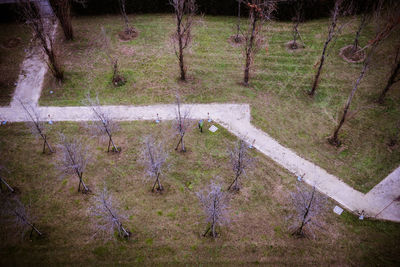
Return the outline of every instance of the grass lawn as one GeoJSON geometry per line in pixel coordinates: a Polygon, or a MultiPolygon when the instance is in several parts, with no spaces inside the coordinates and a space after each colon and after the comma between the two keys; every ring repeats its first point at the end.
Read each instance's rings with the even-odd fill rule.
{"type": "Polygon", "coordinates": [[[14,23],[0,23],[0,96],[0,106],[8,105],[15,88],[15,83],[17,82],[20,71],[21,64],[26,55],[24,50],[27,48],[30,42],[31,34],[26,25],[14,23]],[[9,40],[17,38],[19,43],[15,45],[10,45],[9,40]]]}
{"type": "Polygon", "coordinates": [[[184,154],[174,151],[170,123],[135,122],[121,124],[121,131],[115,135],[115,141],[123,149],[121,154],[106,154],[106,143],[96,138],[88,138],[90,132],[81,125],[73,123],[55,123],[49,131],[49,140],[55,146],[58,131],[85,138],[92,157],[83,178],[96,194],[106,184],[115,201],[120,202],[120,211],[129,218],[122,223],[134,234],[130,241],[114,240],[104,242],[95,237],[92,222],[88,216],[93,196],[77,193],[77,179],[73,176],[63,176],[56,167],[61,153],[50,155],[41,155],[41,145],[23,124],[11,124],[0,127],[0,138],[1,164],[7,167],[10,173],[5,175],[10,184],[18,188],[21,201],[28,206],[36,218],[36,225],[47,234],[44,239],[30,241],[6,238],[4,223],[0,223],[0,265],[43,264],[125,264],[135,262],[203,262],[225,262],[229,263],[252,262],[267,262],[271,264],[306,265],[312,264],[325,265],[399,265],[399,252],[400,224],[374,221],[361,221],[346,212],[340,217],[331,212],[334,203],[329,202],[327,206],[328,211],[322,220],[323,230],[318,232],[316,239],[295,239],[288,232],[286,218],[293,212],[289,195],[294,188],[295,178],[272,161],[253,150],[251,154],[256,158],[255,168],[248,172],[241,191],[231,197],[231,225],[221,228],[221,236],[214,241],[200,236],[206,227],[195,192],[204,186],[212,178],[218,176],[224,188],[228,185],[233,176],[226,151],[228,146],[235,142],[236,138],[222,128],[213,134],[209,132],[201,134],[195,129],[187,134],[188,153],[184,154]],[[170,153],[168,161],[170,167],[163,175],[165,190],[163,194],[150,193],[152,183],[144,181],[145,171],[139,159],[143,137],[150,133],[163,140],[170,153]]]}
{"type": "MultiPolygon", "coordinates": [[[[400,101],[400,91],[397,84],[389,95],[386,104],[382,106],[374,104],[374,100],[386,81],[389,69],[387,63],[392,54],[394,38],[388,39],[379,52],[367,76],[362,82],[351,107],[353,117],[343,128],[340,137],[344,144],[341,148],[337,149],[327,144],[326,140],[332,133],[351,88],[361,69],[361,64],[349,64],[337,56],[340,48],[350,43],[357,25],[356,20],[346,29],[330,51],[315,99],[310,99],[304,92],[310,88],[315,70],[313,66],[319,59],[327,29],[327,20],[315,20],[301,25],[300,30],[306,46],[304,50],[294,53],[288,52],[284,45],[291,37],[291,24],[283,22],[272,23],[268,28],[268,53],[262,48],[256,59],[250,87],[241,86],[243,62],[240,48],[232,47],[227,41],[234,31],[236,19],[232,17],[217,17],[207,16],[194,26],[194,42],[186,58],[189,80],[184,83],[178,81],[178,65],[170,40],[174,27],[173,15],[138,15],[131,17],[132,24],[140,31],[137,39],[126,42],[120,42],[116,34],[122,29],[121,19],[117,16],[78,17],[72,20],[77,39],[72,42],[64,42],[60,31],[58,37],[62,60],[66,71],[66,80],[62,86],[57,86],[48,73],[40,102],[41,105],[80,105],[87,92],[97,93],[103,104],[129,104],[140,105],[173,102],[175,94],[179,92],[185,102],[197,103],[220,102],[251,103],[253,123],[283,144],[341,178],[350,185],[363,192],[367,192],[400,164],[400,151],[399,146],[389,150],[387,143],[399,131],[400,101]],[[105,28],[112,41],[113,55],[118,57],[122,71],[128,82],[123,87],[115,88],[110,83],[111,67],[100,37],[101,25],[105,28]]],[[[373,34],[371,25],[360,38],[364,45],[373,34]]]]}

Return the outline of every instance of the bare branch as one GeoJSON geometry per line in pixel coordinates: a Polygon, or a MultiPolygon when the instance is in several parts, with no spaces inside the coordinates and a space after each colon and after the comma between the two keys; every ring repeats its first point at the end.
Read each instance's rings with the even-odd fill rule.
{"type": "Polygon", "coordinates": [[[165,167],[165,163],[168,156],[168,154],[165,150],[161,142],[156,142],[152,136],[145,137],[144,146],[142,151],[143,158],[143,162],[146,167],[147,172],[148,176],[147,177],[152,181],[154,181],[152,189],[153,193],[155,190],[159,191],[163,191],[164,189],[161,182],[161,177],[162,171],[165,167]]]}
{"type": "Polygon", "coordinates": [[[209,186],[203,190],[196,193],[203,208],[204,214],[206,218],[206,221],[209,225],[205,232],[202,236],[206,236],[210,231],[210,235],[215,239],[218,235],[216,228],[217,226],[221,226],[226,225],[230,222],[229,215],[229,198],[227,194],[221,190],[221,186],[218,185],[213,182],[211,182],[209,186]]]}
{"type": "Polygon", "coordinates": [[[197,6],[194,0],[169,0],[170,5],[174,8],[175,15],[176,19],[176,32],[172,35],[172,39],[174,43],[175,54],[176,54],[179,61],[180,73],[180,79],[185,82],[186,78],[186,69],[184,61],[184,50],[190,45],[192,38],[191,31],[193,23],[194,16],[197,10],[197,6]]]}
{"type": "Polygon", "coordinates": [[[6,224],[13,228],[14,233],[20,235],[23,237],[28,230],[30,230],[30,234],[29,238],[32,238],[33,233],[36,233],[40,238],[44,234],[37,228],[33,222],[34,218],[16,196],[13,196],[1,201],[2,205],[0,212],[0,220],[6,224]]]}
{"type": "Polygon", "coordinates": [[[105,30],[102,26],[101,31],[102,39],[105,52],[109,59],[112,67],[112,73],[113,73],[111,81],[114,86],[121,86],[125,84],[126,83],[126,79],[120,74],[118,62],[118,58],[112,56],[112,48],[110,40],[107,35],[105,30]]]}
{"type": "Polygon", "coordinates": [[[330,45],[331,41],[338,37],[342,30],[348,23],[344,23],[340,25],[338,23],[340,18],[347,15],[351,14],[353,12],[353,8],[351,4],[346,4],[346,0],[336,0],[333,10],[331,12],[330,24],[329,25],[328,34],[326,38],[321,56],[319,61],[317,64],[319,66],[315,76],[313,84],[311,90],[307,93],[311,96],[314,96],[319,83],[320,76],[322,71],[323,65],[325,61],[328,50],[328,46],[330,45]]]}
{"type": "Polygon", "coordinates": [[[117,230],[119,237],[128,239],[131,235],[131,233],[128,229],[124,227],[121,221],[126,218],[126,217],[118,213],[116,207],[117,205],[108,191],[105,185],[103,189],[98,196],[93,197],[94,201],[92,206],[90,209],[91,216],[95,221],[96,236],[98,233],[103,234],[104,239],[110,239],[114,234],[117,230]]]}
{"type": "Polygon", "coordinates": [[[248,153],[248,146],[244,140],[240,139],[234,147],[230,148],[229,153],[231,161],[232,170],[234,171],[235,177],[234,179],[228,188],[228,190],[232,190],[236,191],[240,190],[239,180],[245,173],[246,169],[248,169],[254,162],[254,158],[251,157],[248,153]]]}
{"type": "Polygon", "coordinates": [[[113,138],[113,134],[119,129],[119,125],[117,121],[113,120],[109,112],[102,108],[100,104],[97,95],[95,100],[92,99],[88,93],[86,99],[85,104],[90,108],[93,114],[93,118],[92,119],[93,123],[92,125],[96,131],[98,135],[103,135],[107,136],[108,142],[108,147],[107,152],[110,152],[110,146],[112,152],[120,152],[120,148],[115,145],[113,138]]]}
{"type": "Polygon", "coordinates": [[[83,174],[86,168],[88,160],[88,149],[80,138],[74,138],[66,137],[64,134],[60,133],[60,139],[61,143],[60,148],[62,152],[62,163],[61,167],[66,173],[75,174],[79,180],[78,192],[81,192],[81,186],[82,184],[82,193],[87,193],[91,191],[86,185],[83,180],[83,174]]]}
{"type": "Polygon", "coordinates": [[[262,39],[260,35],[263,25],[268,21],[272,19],[272,15],[276,8],[276,0],[250,0],[248,1],[244,1],[245,6],[249,7],[249,26],[246,32],[243,33],[244,41],[242,45],[244,50],[245,63],[244,74],[244,85],[248,85],[249,80],[250,72],[254,59],[255,54],[257,53],[262,43],[262,39]]]}
{"type": "Polygon", "coordinates": [[[62,81],[64,77],[64,73],[59,63],[58,58],[55,51],[54,42],[51,30],[53,22],[43,17],[39,11],[38,3],[27,0],[18,0],[21,15],[23,20],[25,20],[27,25],[32,29],[35,39],[39,41],[41,49],[43,50],[47,57],[46,62],[53,75],[57,80],[62,81]]]}
{"type": "Polygon", "coordinates": [[[314,236],[314,229],[320,225],[321,216],[325,211],[326,201],[326,197],[317,192],[315,186],[311,189],[302,183],[296,184],[296,191],[290,194],[291,196],[294,208],[294,215],[289,218],[294,220],[293,221],[294,224],[290,227],[293,235],[297,237],[305,237],[309,234],[314,236]]]}
{"type": "Polygon", "coordinates": [[[181,103],[180,98],[178,95],[176,98],[176,102],[177,106],[176,111],[175,126],[177,133],[178,136],[179,134],[179,140],[176,146],[175,150],[178,150],[180,144],[181,146],[181,150],[182,152],[186,152],[185,142],[184,141],[184,137],[189,127],[191,122],[189,118],[190,114],[190,110],[187,109],[183,111],[181,109],[181,103]]]}
{"type": "Polygon", "coordinates": [[[66,40],[73,40],[74,36],[73,34],[73,30],[71,20],[71,5],[70,0],[50,0],[50,3],[60,23],[64,33],[66,40]]]}
{"type": "Polygon", "coordinates": [[[45,153],[46,151],[46,147],[47,147],[50,153],[55,153],[53,149],[50,145],[48,141],[47,132],[45,125],[45,124],[40,118],[38,107],[33,105],[30,103],[25,103],[20,99],[18,99],[18,100],[26,114],[26,117],[27,125],[31,130],[32,134],[39,137],[43,140],[43,148],[42,152],[45,153]]]}

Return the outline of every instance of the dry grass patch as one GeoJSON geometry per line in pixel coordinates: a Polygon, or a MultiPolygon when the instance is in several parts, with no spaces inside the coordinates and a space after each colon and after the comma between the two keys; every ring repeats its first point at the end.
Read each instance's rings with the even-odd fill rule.
{"type": "MultiPolygon", "coordinates": [[[[96,138],[86,139],[92,155],[84,179],[96,194],[105,183],[113,197],[120,203],[120,211],[126,214],[128,218],[123,224],[132,232],[132,240],[126,241],[116,239],[106,242],[95,238],[88,211],[91,204],[91,194],[83,195],[77,192],[78,180],[62,176],[56,167],[59,151],[52,155],[42,155],[40,144],[21,123],[0,127],[0,150],[2,154],[1,164],[9,168],[8,181],[21,190],[20,197],[24,204],[30,203],[32,212],[37,216],[36,224],[48,234],[44,240],[9,240],[4,233],[4,225],[0,223],[0,231],[3,241],[0,246],[0,261],[1,265],[18,264],[122,264],[160,262],[214,262],[237,263],[260,262],[272,264],[327,264],[344,265],[358,263],[399,263],[398,255],[400,231],[399,225],[390,223],[361,221],[345,212],[340,218],[330,211],[334,204],[330,202],[324,219],[324,228],[315,239],[294,239],[288,232],[286,219],[292,212],[289,194],[293,189],[295,178],[273,162],[252,149],[251,154],[257,159],[255,168],[248,171],[241,192],[232,195],[231,206],[231,224],[220,229],[221,234],[215,241],[201,236],[206,227],[198,200],[195,193],[217,175],[225,190],[233,178],[226,147],[235,143],[235,138],[222,128],[215,133],[206,132],[202,134],[195,129],[188,133],[186,140],[189,152],[184,154],[175,152],[173,148],[176,140],[171,140],[171,123],[136,122],[122,124],[121,131],[115,135],[115,142],[123,148],[120,154],[106,153],[106,143],[96,138]],[[144,135],[150,134],[165,141],[170,153],[168,161],[170,167],[162,176],[165,192],[158,194],[151,193],[151,184],[144,181],[145,171],[140,162],[140,152],[144,135]]],[[[67,135],[90,136],[85,127],[74,123],[56,123],[51,127],[49,139],[54,146],[57,142],[57,132],[62,131],[67,135]]]]}

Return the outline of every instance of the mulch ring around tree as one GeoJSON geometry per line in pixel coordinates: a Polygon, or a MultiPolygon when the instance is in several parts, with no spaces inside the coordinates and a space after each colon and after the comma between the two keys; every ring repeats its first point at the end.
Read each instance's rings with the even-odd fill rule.
{"type": "Polygon", "coordinates": [[[357,51],[353,52],[353,45],[349,45],[340,49],[340,51],[339,55],[346,61],[350,63],[359,63],[364,61],[366,56],[365,52],[359,48],[358,47],[357,51]]]}
{"type": "Polygon", "coordinates": [[[298,41],[294,42],[293,40],[290,41],[285,44],[286,49],[291,52],[300,51],[304,49],[306,47],[303,44],[298,41]]]}
{"type": "Polygon", "coordinates": [[[228,41],[232,46],[237,47],[243,44],[244,40],[245,40],[243,36],[243,35],[238,34],[240,35],[233,35],[229,37],[228,41]]]}
{"type": "Polygon", "coordinates": [[[3,43],[3,46],[7,48],[11,48],[18,47],[21,43],[21,38],[17,37],[13,37],[15,38],[11,38],[7,40],[3,43]]]}
{"type": "Polygon", "coordinates": [[[136,29],[131,27],[132,28],[126,29],[118,33],[119,39],[124,42],[129,41],[135,39],[138,35],[139,34],[137,30],[136,29]]]}

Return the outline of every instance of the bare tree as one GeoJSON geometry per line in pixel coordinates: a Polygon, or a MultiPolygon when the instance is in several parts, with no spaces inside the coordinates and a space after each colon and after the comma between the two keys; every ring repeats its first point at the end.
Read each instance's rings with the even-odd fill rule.
{"type": "Polygon", "coordinates": [[[122,221],[124,219],[126,219],[126,217],[118,213],[116,207],[117,206],[111,195],[108,192],[107,188],[105,186],[98,196],[94,196],[94,201],[93,205],[90,209],[92,217],[96,220],[96,230],[99,232],[106,233],[108,238],[112,237],[115,231],[118,231],[118,235],[119,237],[128,239],[131,235],[131,233],[128,229],[123,226],[122,221]]]}
{"type": "Polygon", "coordinates": [[[250,0],[244,2],[249,9],[249,25],[247,30],[243,34],[244,40],[243,44],[245,60],[244,75],[244,85],[248,85],[250,74],[250,70],[252,66],[254,59],[255,54],[258,52],[262,42],[260,35],[263,26],[265,22],[271,20],[272,14],[276,9],[276,0],[250,0]]]}
{"type": "Polygon", "coordinates": [[[71,5],[70,0],[50,0],[50,3],[60,23],[64,33],[66,40],[73,40],[74,36],[73,35],[73,30],[71,20],[70,9],[71,11],[71,5]]]}
{"type": "Polygon", "coordinates": [[[311,91],[307,92],[310,96],[314,96],[316,90],[318,86],[320,77],[325,60],[328,47],[332,40],[333,40],[340,34],[342,29],[346,24],[338,25],[339,17],[350,14],[352,11],[351,6],[344,4],[347,2],[344,0],[335,0],[335,4],[333,9],[331,13],[330,23],[329,25],[328,34],[324,44],[323,50],[319,61],[319,65],[315,76],[311,91]]]}
{"type": "Polygon", "coordinates": [[[294,17],[292,18],[293,24],[293,40],[289,47],[292,49],[297,49],[299,46],[297,42],[298,39],[301,39],[301,37],[300,33],[298,29],[299,25],[304,21],[304,8],[305,0],[294,0],[292,4],[294,9],[295,13],[294,17]]]}
{"type": "Polygon", "coordinates": [[[357,90],[359,85],[364,77],[370,65],[373,56],[376,49],[393,31],[400,23],[400,3],[395,10],[393,6],[388,6],[386,10],[382,12],[380,9],[377,10],[375,15],[377,20],[380,24],[377,29],[375,36],[368,44],[369,49],[366,60],[364,62],[363,67],[360,74],[355,83],[351,91],[344,108],[341,119],[336,127],[332,136],[328,139],[329,143],[336,146],[340,146],[341,143],[338,137],[340,130],[345,123],[352,100],[357,90]]]}
{"type": "Polygon", "coordinates": [[[112,152],[120,152],[120,148],[115,145],[113,138],[113,134],[119,129],[119,125],[117,121],[113,120],[109,112],[107,112],[100,104],[97,96],[95,100],[91,99],[89,93],[86,98],[85,104],[90,108],[93,114],[93,124],[97,134],[102,135],[106,135],[108,139],[108,145],[107,152],[110,152],[110,147],[112,152]]]}
{"type": "Polygon", "coordinates": [[[20,8],[22,19],[26,21],[27,25],[32,29],[35,39],[39,41],[41,49],[43,50],[47,57],[46,62],[53,75],[57,80],[62,81],[64,77],[64,73],[60,64],[58,58],[56,54],[52,32],[51,21],[43,17],[39,11],[38,3],[27,0],[18,0],[20,8]]]}
{"type": "Polygon", "coordinates": [[[15,230],[17,234],[21,234],[23,237],[26,231],[30,230],[30,239],[35,232],[40,238],[43,234],[35,225],[33,221],[34,220],[32,216],[25,207],[16,196],[13,197],[9,197],[6,199],[2,200],[3,207],[0,210],[0,220],[4,221],[8,225],[12,226],[15,230]]]}
{"type": "Polygon", "coordinates": [[[306,237],[306,228],[308,228],[307,232],[313,235],[313,231],[316,226],[320,226],[319,220],[321,219],[320,217],[325,211],[326,202],[326,198],[316,191],[315,185],[311,190],[303,184],[296,184],[296,191],[291,193],[291,196],[295,210],[293,215],[289,217],[294,223],[291,227],[292,235],[299,237],[306,237]]]}
{"type": "Polygon", "coordinates": [[[175,127],[179,136],[179,140],[174,150],[178,150],[180,144],[181,146],[181,151],[186,153],[186,149],[184,139],[185,134],[189,127],[190,123],[189,116],[190,112],[187,108],[185,111],[181,111],[181,107],[180,98],[178,95],[176,98],[177,109],[176,107],[176,112],[175,127]]]}
{"type": "Polygon", "coordinates": [[[42,152],[45,153],[46,151],[46,147],[47,147],[50,153],[55,153],[53,149],[50,145],[48,141],[47,132],[45,125],[45,123],[41,120],[39,112],[38,107],[33,105],[29,103],[24,103],[21,99],[17,99],[21,105],[27,116],[27,125],[31,130],[32,134],[41,138],[42,138],[43,142],[43,148],[42,152]]]}
{"type": "Polygon", "coordinates": [[[121,86],[125,84],[126,83],[126,79],[120,74],[118,62],[118,58],[112,56],[112,49],[110,40],[107,36],[105,29],[103,27],[101,28],[102,32],[103,44],[105,51],[109,59],[112,66],[112,74],[113,72],[111,83],[115,86],[121,86]]]}
{"type": "Polygon", "coordinates": [[[361,16],[361,17],[358,28],[356,32],[356,34],[353,42],[352,51],[354,53],[356,53],[359,47],[359,41],[360,35],[362,31],[366,26],[368,22],[367,17],[368,17],[368,13],[367,12],[363,12],[363,13],[361,16]]]}
{"type": "Polygon", "coordinates": [[[237,27],[236,32],[236,34],[234,40],[236,43],[240,43],[242,40],[240,36],[240,29],[241,13],[241,6],[242,0],[237,0],[238,4],[238,15],[236,29],[237,27]]]}
{"type": "Polygon", "coordinates": [[[185,82],[186,79],[186,68],[184,60],[184,50],[190,45],[192,38],[191,32],[193,23],[194,16],[196,12],[197,8],[195,0],[169,0],[170,6],[171,4],[174,9],[176,20],[176,31],[172,37],[174,44],[175,53],[179,61],[180,75],[180,79],[185,82]]]}
{"type": "Polygon", "coordinates": [[[400,81],[400,41],[397,45],[396,49],[395,56],[392,66],[390,75],[388,80],[378,99],[378,102],[382,104],[388,91],[389,91],[394,84],[400,81]]]}
{"type": "Polygon", "coordinates": [[[83,180],[83,174],[87,165],[88,159],[88,149],[84,145],[82,140],[78,138],[70,138],[65,136],[64,134],[60,133],[60,139],[61,143],[60,147],[62,151],[63,156],[62,161],[62,169],[68,173],[72,173],[76,174],[79,180],[78,192],[81,192],[81,186],[82,184],[82,193],[87,193],[91,190],[88,188],[83,180]]]}
{"type": "Polygon", "coordinates": [[[72,21],[71,14],[71,3],[72,1],[80,4],[85,7],[86,0],[50,0],[50,3],[53,10],[61,25],[66,40],[72,40],[75,38],[74,37],[72,25],[71,19],[72,21]]]}
{"type": "Polygon", "coordinates": [[[120,11],[125,24],[124,33],[127,35],[132,37],[136,35],[137,33],[137,32],[134,28],[130,26],[128,18],[126,11],[126,0],[119,0],[120,11]]]}
{"type": "Polygon", "coordinates": [[[235,178],[234,179],[228,188],[228,190],[232,190],[237,191],[240,189],[239,182],[239,178],[241,178],[245,173],[246,169],[248,169],[252,164],[254,160],[253,159],[249,154],[248,151],[248,146],[245,141],[244,142],[241,138],[234,147],[229,150],[229,152],[231,163],[232,168],[235,174],[235,178]]]}
{"type": "Polygon", "coordinates": [[[218,235],[216,228],[218,226],[222,226],[227,224],[230,222],[229,217],[229,198],[227,194],[221,190],[221,186],[218,185],[213,182],[211,182],[209,186],[205,189],[196,193],[202,206],[206,219],[206,221],[209,225],[205,232],[202,236],[206,236],[210,231],[210,235],[215,239],[218,235]]]}
{"type": "Polygon", "coordinates": [[[152,188],[152,192],[156,191],[163,191],[164,189],[161,183],[161,177],[162,171],[165,166],[165,164],[168,154],[165,150],[161,142],[156,142],[151,136],[147,136],[144,141],[143,154],[144,163],[145,163],[148,175],[153,182],[154,179],[154,183],[152,188]]]}

